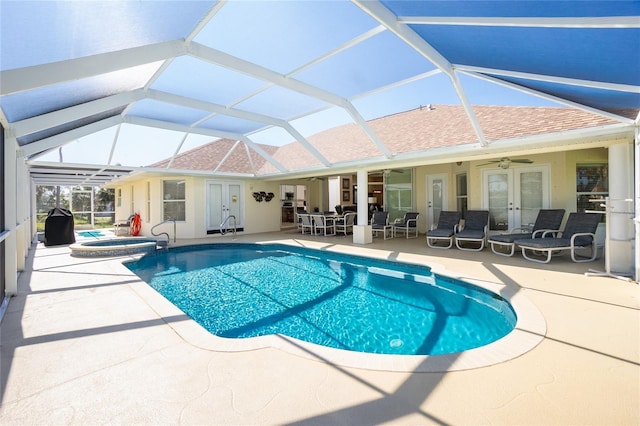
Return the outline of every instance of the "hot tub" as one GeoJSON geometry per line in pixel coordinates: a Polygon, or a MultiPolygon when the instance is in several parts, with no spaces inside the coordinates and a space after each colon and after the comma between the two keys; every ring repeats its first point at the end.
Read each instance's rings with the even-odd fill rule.
{"type": "Polygon", "coordinates": [[[113,239],[105,239],[92,241],[88,241],[71,245],[71,255],[77,257],[101,257],[122,256],[136,254],[144,254],[156,252],[157,244],[157,240],[148,238],[115,238],[113,239]]]}

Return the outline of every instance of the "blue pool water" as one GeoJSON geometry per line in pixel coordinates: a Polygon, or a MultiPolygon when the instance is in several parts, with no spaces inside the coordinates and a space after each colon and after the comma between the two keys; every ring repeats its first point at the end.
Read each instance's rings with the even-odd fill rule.
{"type": "Polygon", "coordinates": [[[98,247],[113,246],[122,246],[127,245],[147,243],[155,242],[158,240],[147,238],[134,237],[136,238],[119,238],[103,240],[91,241],[83,243],[83,245],[88,246],[98,247]]]}
{"type": "Polygon", "coordinates": [[[105,235],[100,231],[82,231],[77,233],[79,234],[77,235],[84,237],[101,237],[105,235]]]}
{"type": "Polygon", "coordinates": [[[161,254],[148,255],[127,265],[134,273],[214,335],[231,338],[244,338],[273,334],[282,334],[309,342],[336,348],[370,353],[435,355],[458,352],[486,345],[508,334],[515,327],[516,315],[508,302],[492,292],[451,278],[433,274],[427,267],[275,244],[219,244],[176,248],[161,254]]]}

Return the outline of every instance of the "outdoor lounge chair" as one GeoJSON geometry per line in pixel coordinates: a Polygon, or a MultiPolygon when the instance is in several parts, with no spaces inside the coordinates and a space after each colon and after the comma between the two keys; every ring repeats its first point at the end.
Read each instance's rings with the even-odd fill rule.
{"type": "Polygon", "coordinates": [[[346,236],[349,231],[353,232],[353,228],[355,220],[357,214],[352,212],[347,212],[342,218],[335,220],[336,233],[341,232],[346,236]]]}
{"type": "Polygon", "coordinates": [[[392,227],[388,222],[388,212],[374,212],[371,223],[373,236],[381,232],[383,233],[383,239],[385,239],[393,237],[393,231],[392,227]]]}
{"type": "MultiPolygon", "coordinates": [[[[514,241],[519,239],[536,238],[540,238],[545,231],[551,231],[559,232],[565,212],[565,209],[541,209],[538,213],[536,220],[532,228],[514,228],[509,233],[499,234],[489,236],[488,241],[492,250],[496,254],[506,256],[512,256],[515,252],[515,245],[514,241]]],[[[552,234],[550,232],[546,235],[552,234]]]]}
{"type": "Polygon", "coordinates": [[[126,221],[120,221],[116,222],[113,224],[114,228],[114,234],[117,236],[122,234],[120,233],[124,233],[124,235],[129,235],[130,233],[130,229],[131,223],[133,219],[135,216],[135,214],[133,214],[128,217],[126,221]]]}
{"type": "Polygon", "coordinates": [[[551,259],[552,255],[566,250],[570,251],[573,262],[589,262],[595,260],[597,256],[597,245],[595,235],[597,228],[602,216],[601,213],[575,213],[570,213],[564,229],[559,237],[546,237],[547,232],[543,233],[542,238],[519,239],[515,240],[515,244],[521,248],[523,257],[528,260],[541,263],[548,263],[551,259]],[[576,256],[576,249],[587,249],[589,247],[591,251],[591,256],[578,259],[576,256]],[[537,255],[542,257],[531,257],[537,255]],[[529,249],[530,253],[526,254],[529,249]]]}
{"type": "Polygon", "coordinates": [[[397,219],[393,224],[393,236],[395,237],[399,231],[404,233],[407,239],[412,235],[414,236],[411,238],[417,238],[418,234],[417,221],[419,216],[419,212],[406,212],[402,219],[397,219]]]}
{"type": "Polygon", "coordinates": [[[455,233],[455,240],[457,248],[461,250],[478,251],[483,250],[486,242],[489,219],[489,210],[467,210],[465,217],[464,225],[461,230],[455,233]],[[480,243],[478,248],[461,246],[460,242],[465,242],[480,243]]]}
{"type": "Polygon", "coordinates": [[[426,232],[426,242],[429,247],[433,248],[448,249],[452,247],[455,233],[459,230],[460,212],[456,211],[441,211],[439,215],[438,222],[435,227],[426,232]],[[444,246],[435,244],[441,241],[448,241],[448,245],[444,246]]]}

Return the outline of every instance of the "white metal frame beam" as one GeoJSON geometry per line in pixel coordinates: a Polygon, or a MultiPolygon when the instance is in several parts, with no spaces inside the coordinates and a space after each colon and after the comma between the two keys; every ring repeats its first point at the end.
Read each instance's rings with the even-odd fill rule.
{"type": "MultiPolygon", "coordinates": [[[[268,153],[250,139],[244,135],[231,132],[209,129],[199,129],[197,133],[214,137],[235,140],[241,140],[247,144],[267,161],[283,173],[287,173],[287,168],[285,167],[268,153]]],[[[159,128],[181,132],[189,132],[193,133],[194,129],[188,126],[160,121],[146,118],[126,116],[123,121],[126,123],[149,127],[159,128]]]]}
{"type": "Polygon", "coordinates": [[[21,150],[25,158],[29,158],[35,155],[44,153],[69,143],[77,139],[106,129],[115,126],[124,122],[122,117],[118,115],[65,132],[21,146],[21,150]]]}
{"type": "Polygon", "coordinates": [[[378,148],[386,156],[391,157],[392,155],[388,148],[370,127],[351,103],[346,99],[316,87],[307,84],[293,78],[288,77],[258,65],[233,56],[221,51],[194,42],[189,44],[188,48],[189,54],[195,57],[250,76],[319,100],[329,104],[343,108],[350,114],[356,123],[361,127],[378,148]]]}
{"type": "Polygon", "coordinates": [[[548,82],[575,86],[633,93],[640,93],[640,86],[607,82],[569,78],[538,74],[514,71],[456,64],[454,68],[459,71],[481,74],[489,74],[495,76],[500,76],[517,78],[548,82]]]}
{"type": "MultiPolygon", "coordinates": [[[[280,127],[286,131],[295,139],[299,142],[315,157],[328,168],[331,164],[314,146],[309,143],[307,139],[291,126],[289,122],[277,118],[256,113],[227,107],[221,105],[189,98],[156,90],[148,90],[148,98],[167,103],[184,106],[190,108],[194,108],[218,114],[261,123],[272,126],[280,127]]],[[[193,133],[198,133],[198,130],[194,127],[193,133]]]]}
{"type": "Polygon", "coordinates": [[[186,48],[184,40],[174,40],[161,43],[73,59],[0,72],[0,95],[7,95],[66,82],[104,74],[168,59],[186,54],[186,48]]]}
{"type": "Polygon", "coordinates": [[[51,128],[59,126],[72,121],[95,115],[133,103],[146,97],[144,90],[138,89],[133,91],[125,92],[56,111],[44,114],[31,118],[18,121],[12,124],[12,128],[17,138],[51,128]]]}
{"type": "Polygon", "coordinates": [[[635,120],[598,109],[590,107],[558,97],[544,93],[531,89],[506,81],[490,76],[484,74],[473,72],[464,72],[464,73],[474,77],[488,81],[492,83],[535,96],[549,100],[563,105],[581,110],[627,124],[633,124],[635,120]]]}
{"type": "Polygon", "coordinates": [[[434,48],[418,35],[407,25],[398,21],[397,17],[382,4],[378,1],[370,0],[352,0],[352,2],[365,12],[382,24],[390,31],[431,62],[449,77],[454,88],[462,104],[479,141],[482,146],[486,146],[488,143],[484,135],[481,127],[474,112],[471,104],[450,62],[444,57],[434,48]]]}
{"type": "Polygon", "coordinates": [[[398,16],[397,21],[406,24],[435,25],[470,26],[513,27],[548,28],[640,28],[640,18],[636,16],[617,16],[595,17],[459,17],[411,16],[398,16]]]}

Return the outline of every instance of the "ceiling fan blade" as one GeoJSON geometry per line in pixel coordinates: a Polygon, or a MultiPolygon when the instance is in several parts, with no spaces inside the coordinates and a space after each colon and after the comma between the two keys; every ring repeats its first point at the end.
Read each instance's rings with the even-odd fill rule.
{"type": "Polygon", "coordinates": [[[504,168],[508,168],[509,163],[522,163],[529,164],[534,162],[533,160],[527,159],[511,159],[507,157],[504,158],[499,159],[501,160],[491,160],[486,163],[479,164],[476,166],[481,166],[498,163],[500,167],[504,168]]]}

